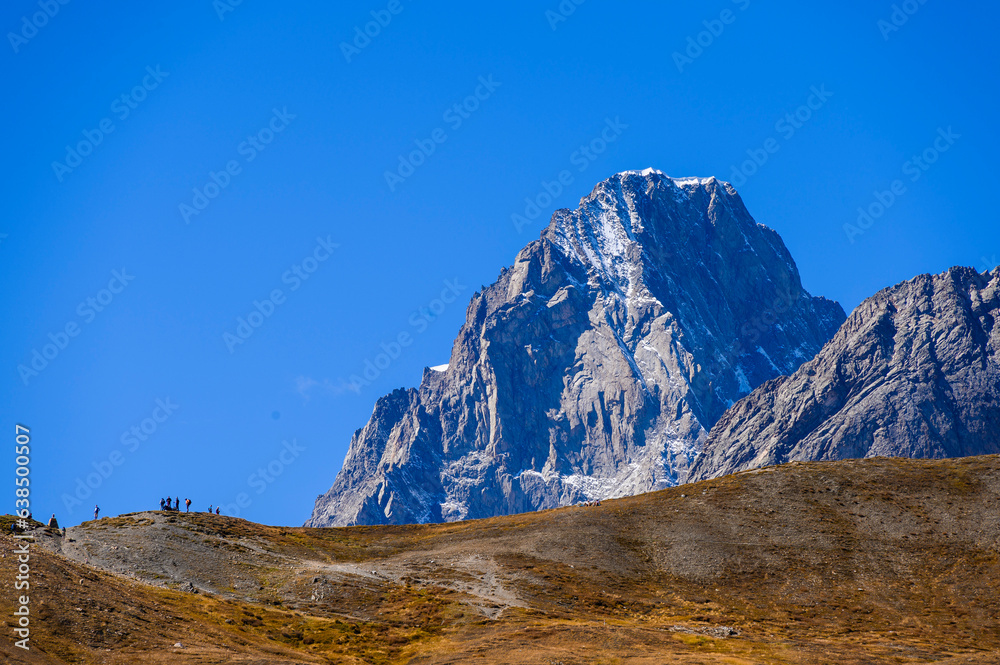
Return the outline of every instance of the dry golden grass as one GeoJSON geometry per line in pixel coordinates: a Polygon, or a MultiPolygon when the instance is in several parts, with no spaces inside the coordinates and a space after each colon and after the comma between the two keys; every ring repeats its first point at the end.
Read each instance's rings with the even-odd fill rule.
{"type": "MultiPolygon", "coordinates": [[[[572,508],[452,524],[321,529],[271,527],[205,514],[142,513],[86,523],[63,538],[41,538],[32,558],[33,650],[27,655],[4,640],[0,653],[18,663],[536,663],[540,664],[783,663],[1000,663],[1000,457],[940,461],[874,460],[788,465],[605,503],[602,507],[572,508]],[[183,591],[189,581],[201,592],[183,591]]],[[[6,537],[0,577],[13,579],[12,541],[6,537]]],[[[11,590],[1,607],[10,631],[11,590]]]]}

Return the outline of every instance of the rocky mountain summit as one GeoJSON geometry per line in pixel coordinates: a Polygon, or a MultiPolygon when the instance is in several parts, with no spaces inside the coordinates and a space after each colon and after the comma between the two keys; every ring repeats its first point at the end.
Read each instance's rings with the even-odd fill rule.
{"type": "Polygon", "coordinates": [[[354,434],[343,467],[330,490],[318,498],[308,526],[452,521],[544,509],[586,500],[639,494],[684,482],[710,428],[734,402],[769,380],[791,373],[817,353],[846,318],[840,305],[804,292],[795,263],[776,232],[755,222],[732,186],[712,178],[673,179],[653,169],[620,173],[597,185],[576,210],[558,210],[539,239],[528,244],[494,284],[473,296],[446,368],[426,369],[418,389],[401,389],[379,399],[368,424],[354,434]]]}
{"type": "Polygon", "coordinates": [[[882,291],[862,303],[815,359],[802,365],[794,374],[768,381],[728,411],[712,430],[689,479],[693,480],[717,477],[747,469],[793,461],[834,460],[883,456],[922,458],[943,458],[1000,453],[1000,290],[1000,268],[984,274],[970,268],[954,268],[940,275],[923,275],[882,291]]]}

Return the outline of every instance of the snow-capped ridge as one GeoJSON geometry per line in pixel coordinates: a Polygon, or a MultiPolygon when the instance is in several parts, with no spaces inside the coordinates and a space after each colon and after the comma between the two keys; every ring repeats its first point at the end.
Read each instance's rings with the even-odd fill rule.
{"type": "Polygon", "coordinates": [[[615,174],[612,178],[619,178],[631,175],[638,175],[644,177],[655,175],[661,176],[671,181],[676,185],[681,187],[694,185],[698,186],[707,185],[714,181],[723,184],[729,184],[719,180],[715,176],[701,177],[696,176],[674,177],[658,169],[652,168],[647,168],[642,170],[627,170],[615,174]]]}

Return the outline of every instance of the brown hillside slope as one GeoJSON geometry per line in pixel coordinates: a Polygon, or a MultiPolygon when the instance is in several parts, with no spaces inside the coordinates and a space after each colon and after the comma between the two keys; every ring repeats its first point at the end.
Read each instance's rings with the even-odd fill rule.
{"type": "MultiPolygon", "coordinates": [[[[61,537],[40,537],[46,551],[33,558],[33,644],[53,659],[15,662],[172,663],[794,663],[1000,663],[1000,458],[993,456],[938,461],[879,459],[785,465],[609,502],[602,505],[447,524],[319,529],[271,527],[205,514],[142,513],[85,523],[61,537]]],[[[12,577],[11,541],[5,537],[0,576],[12,577]]],[[[12,625],[9,591],[1,609],[12,625]]],[[[2,654],[21,657],[4,639],[2,654]]]]}

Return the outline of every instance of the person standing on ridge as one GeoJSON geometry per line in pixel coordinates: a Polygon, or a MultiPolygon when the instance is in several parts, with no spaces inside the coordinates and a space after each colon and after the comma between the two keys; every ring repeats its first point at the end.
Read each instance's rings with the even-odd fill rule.
{"type": "Polygon", "coordinates": [[[186,512],[190,512],[190,507],[192,502],[191,499],[187,498],[188,499],[185,499],[186,512]]]}
{"type": "Polygon", "coordinates": [[[95,505],[94,514],[94,519],[97,520],[98,518],[100,509],[98,505],[95,505]]]}
{"type": "Polygon", "coordinates": [[[175,501],[174,510],[180,511],[179,510],[180,501],[179,496],[175,498],[175,501]]]}
{"type": "Polygon", "coordinates": [[[160,500],[160,511],[163,511],[164,509],[165,500],[162,497],[160,500]]]}
{"type": "Polygon", "coordinates": [[[215,514],[218,515],[220,514],[220,507],[216,506],[215,510],[215,514]]]}
{"type": "Polygon", "coordinates": [[[208,512],[210,514],[214,513],[213,512],[213,506],[210,504],[208,512]]]}

